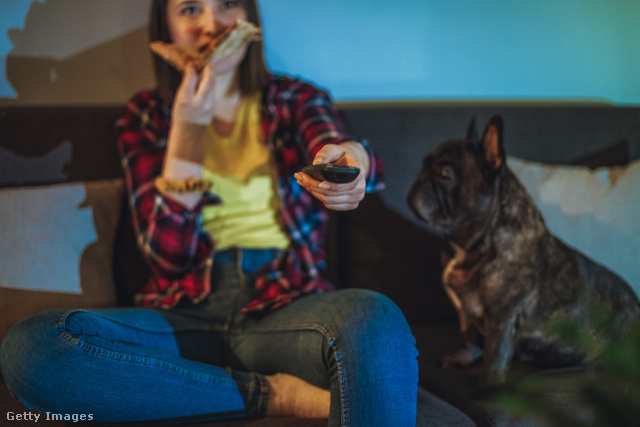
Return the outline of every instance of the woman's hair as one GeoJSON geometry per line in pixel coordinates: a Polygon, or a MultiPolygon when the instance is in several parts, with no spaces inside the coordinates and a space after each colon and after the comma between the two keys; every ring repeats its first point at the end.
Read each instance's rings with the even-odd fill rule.
{"type": "MultiPolygon", "coordinates": [[[[245,57],[239,66],[238,73],[241,95],[250,95],[261,89],[268,71],[264,58],[263,41],[249,43],[245,57]]],[[[153,63],[157,87],[160,94],[165,100],[172,101],[182,78],[182,74],[157,55],[153,55],[153,63]]],[[[172,42],[169,31],[167,20],[167,6],[168,0],[153,0],[151,8],[149,27],[149,35],[150,41],[172,42]]],[[[240,0],[239,2],[247,12],[247,20],[260,28],[261,22],[257,4],[257,0],[240,0]]]]}

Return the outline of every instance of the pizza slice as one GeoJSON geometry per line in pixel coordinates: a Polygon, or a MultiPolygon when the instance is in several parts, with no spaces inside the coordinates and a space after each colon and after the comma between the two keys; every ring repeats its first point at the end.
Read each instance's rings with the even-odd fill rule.
{"type": "Polygon", "coordinates": [[[214,57],[219,60],[229,56],[243,46],[252,42],[260,40],[262,31],[246,20],[238,19],[234,25],[224,29],[214,36],[206,36],[198,48],[178,45],[174,43],[168,43],[157,41],[150,43],[150,49],[181,72],[184,72],[189,63],[193,64],[199,73],[206,65],[212,61],[214,57]]]}

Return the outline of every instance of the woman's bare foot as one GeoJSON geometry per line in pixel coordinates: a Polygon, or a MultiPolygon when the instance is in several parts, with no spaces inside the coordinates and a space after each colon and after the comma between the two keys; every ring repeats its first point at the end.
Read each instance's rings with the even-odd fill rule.
{"type": "Polygon", "coordinates": [[[266,416],[292,416],[304,418],[328,418],[330,405],[330,392],[306,382],[300,378],[287,374],[280,373],[270,376],[266,376],[270,389],[270,393],[266,416]]]}

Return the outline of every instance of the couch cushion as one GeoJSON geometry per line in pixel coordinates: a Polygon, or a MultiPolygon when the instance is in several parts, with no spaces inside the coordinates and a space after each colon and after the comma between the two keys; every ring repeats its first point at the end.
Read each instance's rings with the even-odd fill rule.
{"type": "Polygon", "coordinates": [[[637,187],[640,177],[640,159],[625,166],[604,167],[593,170],[582,166],[554,165],[522,160],[511,156],[507,163],[530,193],[543,215],[550,231],[565,242],[618,274],[632,286],[638,295],[640,295],[640,232],[640,192],[637,187]]]}
{"type": "Polygon", "coordinates": [[[113,280],[112,266],[115,231],[119,220],[124,193],[123,179],[32,187],[8,188],[0,190],[0,258],[0,340],[10,327],[19,320],[37,312],[60,307],[103,307],[115,305],[115,290],[113,280]]]}

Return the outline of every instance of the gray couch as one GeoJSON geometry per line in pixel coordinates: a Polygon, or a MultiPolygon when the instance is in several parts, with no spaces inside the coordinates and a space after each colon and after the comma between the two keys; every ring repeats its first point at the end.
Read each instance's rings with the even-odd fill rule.
{"type": "MultiPolygon", "coordinates": [[[[341,105],[342,114],[351,133],[367,138],[384,161],[387,187],[383,192],[368,195],[356,212],[332,213],[327,246],[329,258],[328,276],[336,286],[374,289],[387,295],[401,307],[412,326],[419,350],[420,384],[428,393],[421,394],[419,411],[424,425],[434,425],[438,420],[429,419],[430,414],[438,417],[439,398],[460,409],[479,425],[506,425],[514,420],[509,415],[489,410],[477,403],[484,390],[478,385],[478,368],[448,373],[439,368],[439,359],[460,344],[456,313],[441,287],[439,253],[443,243],[412,217],[405,203],[405,192],[418,170],[423,156],[444,140],[462,137],[470,117],[475,116],[480,127],[492,114],[501,114],[505,120],[507,153],[524,159],[555,164],[583,164],[591,167],[624,165],[640,157],[640,108],[590,104],[589,105],[496,103],[426,103],[341,105]]],[[[61,107],[18,107],[0,107],[0,171],[0,185],[6,189],[65,182],[84,182],[120,178],[122,174],[116,149],[113,123],[122,111],[122,106],[61,107]],[[10,164],[17,161],[22,162],[18,168],[10,164]],[[56,151],[62,144],[69,149],[56,151]]],[[[113,240],[111,265],[116,292],[115,300],[97,302],[93,305],[131,305],[133,294],[148,273],[135,246],[127,205],[122,202],[113,240]]],[[[283,426],[324,425],[324,420],[307,421],[280,419],[273,420],[230,421],[211,425],[283,426]]],[[[4,384],[0,384],[0,412],[24,411],[20,404],[10,399],[4,384]]],[[[16,294],[10,306],[20,307],[25,294],[16,294]]],[[[528,419],[512,425],[536,425],[535,420],[528,419]]],[[[570,406],[568,410],[583,411],[579,406],[570,406]]]]}

